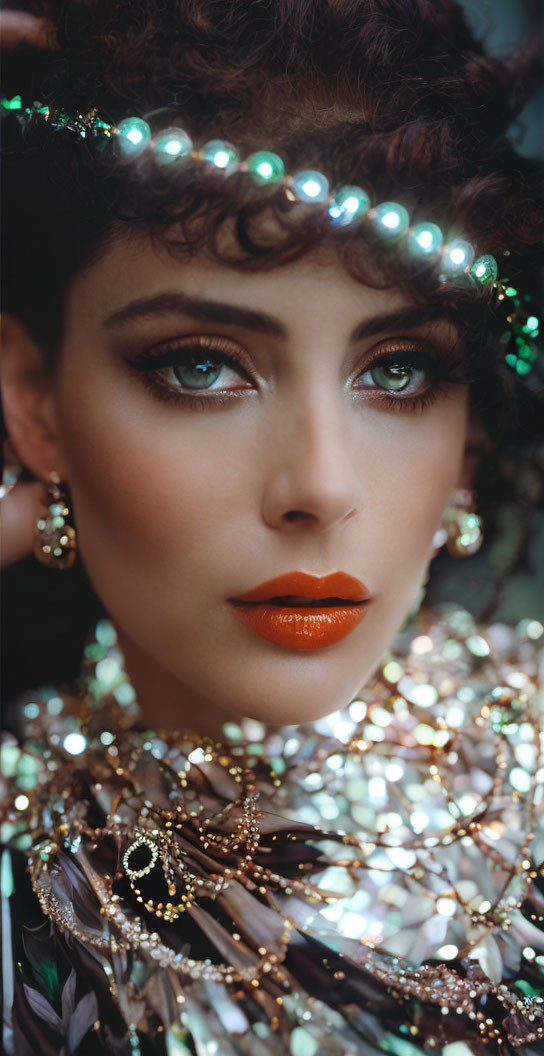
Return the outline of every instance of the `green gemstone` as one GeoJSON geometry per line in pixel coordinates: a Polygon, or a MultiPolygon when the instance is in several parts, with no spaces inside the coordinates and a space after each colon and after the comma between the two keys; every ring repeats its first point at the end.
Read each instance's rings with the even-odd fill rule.
{"type": "Polygon", "coordinates": [[[443,235],[441,229],[434,223],[421,222],[415,225],[409,232],[407,238],[407,245],[410,251],[415,255],[423,257],[434,255],[440,252],[443,244],[443,235]]]}
{"type": "Polygon", "coordinates": [[[52,528],[54,529],[63,527],[65,525],[65,521],[64,517],[60,516],[56,516],[52,518],[51,523],[52,528]]]}
{"type": "Polygon", "coordinates": [[[96,643],[91,643],[84,647],[84,656],[88,659],[95,661],[102,659],[104,655],[104,647],[96,643]]]}
{"type": "Polygon", "coordinates": [[[517,291],[514,287],[510,286],[509,286],[505,288],[505,295],[509,297],[514,297],[517,295],[517,291]]]}
{"type": "Polygon", "coordinates": [[[498,271],[497,262],[491,254],[487,254],[477,259],[473,264],[470,270],[470,275],[482,285],[488,285],[496,281],[498,271]]]}
{"type": "Polygon", "coordinates": [[[532,364],[524,360],[518,360],[515,369],[518,374],[524,376],[529,374],[532,368],[532,364]]]}
{"type": "Polygon", "coordinates": [[[408,212],[402,205],[392,202],[385,202],[377,206],[375,212],[375,221],[380,234],[388,238],[398,238],[405,234],[409,225],[409,216],[408,212]]]}
{"type": "Polygon", "coordinates": [[[6,110],[18,110],[22,109],[22,100],[20,95],[16,95],[10,99],[3,99],[1,106],[6,110]]]}
{"type": "Polygon", "coordinates": [[[329,209],[329,215],[334,223],[338,225],[343,226],[351,223],[355,220],[366,214],[370,206],[370,201],[369,197],[363,189],[357,186],[353,186],[347,185],[340,188],[334,195],[332,203],[329,209]]]}
{"type": "Polygon", "coordinates": [[[530,997],[539,996],[544,994],[544,989],[540,988],[536,988],[526,981],[527,980],[520,979],[515,981],[515,986],[522,991],[522,992],[526,997],[530,997]]]}
{"type": "Polygon", "coordinates": [[[532,315],[527,318],[525,326],[529,332],[533,332],[539,329],[539,321],[536,316],[532,315]]]}
{"type": "Polygon", "coordinates": [[[518,361],[517,356],[513,353],[507,353],[505,357],[506,363],[513,368],[515,368],[518,361]]]}
{"type": "Polygon", "coordinates": [[[260,185],[279,183],[283,178],[285,173],[285,169],[283,161],[277,154],[267,151],[258,151],[248,157],[247,162],[247,167],[253,179],[260,185]]]}
{"type": "Polygon", "coordinates": [[[102,134],[107,136],[111,131],[112,125],[100,119],[96,119],[93,123],[92,130],[94,134],[102,134]]]}
{"type": "Polygon", "coordinates": [[[63,128],[69,123],[70,119],[69,115],[67,115],[61,112],[54,112],[54,117],[49,122],[53,128],[63,128]]]}

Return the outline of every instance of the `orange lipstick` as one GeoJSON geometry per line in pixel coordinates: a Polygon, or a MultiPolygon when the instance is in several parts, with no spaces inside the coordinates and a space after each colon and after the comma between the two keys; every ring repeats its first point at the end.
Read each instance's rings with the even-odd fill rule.
{"type": "Polygon", "coordinates": [[[308,651],[328,647],[342,640],[357,627],[366,614],[370,592],[362,582],[343,572],[336,572],[323,577],[296,571],[272,579],[239,596],[228,599],[238,620],[262,637],[286,648],[308,651]]]}

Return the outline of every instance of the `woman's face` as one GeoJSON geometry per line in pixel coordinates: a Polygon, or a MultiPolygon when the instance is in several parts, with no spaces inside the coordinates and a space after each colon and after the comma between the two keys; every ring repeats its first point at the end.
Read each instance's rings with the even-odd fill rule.
{"type": "Polygon", "coordinates": [[[59,446],[59,467],[71,491],[82,559],[95,589],[116,624],[143,707],[155,721],[217,731],[222,722],[244,714],[271,723],[300,723],[343,707],[357,694],[400,626],[421,584],[443,508],[459,477],[466,435],[467,389],[447,380],[447,364],[459,354],[457,330],[449,318],[421,321],[421,311],[399,290],[376,291],[349,277],[330,247],[268,272],[243,273],[200,257],[184,263],[148,242],[130,235],[75,278],[68,299],[65,337],[52,391],[59,446]],[[340,571],[362,580],[370,594],[363,619],[339,641],[305,649],[268,639],[240,620],[230,600],[275,577],[295,570],[319,576],[340,571]]]}

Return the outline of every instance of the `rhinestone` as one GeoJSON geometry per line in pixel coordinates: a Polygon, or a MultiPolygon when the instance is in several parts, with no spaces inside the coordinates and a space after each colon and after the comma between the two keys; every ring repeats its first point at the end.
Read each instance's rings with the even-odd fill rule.
{"type": "Polygon", "coordinates": [[[496,259],[491,255],[487,254],[478,258],[473,264],[470,270],[470,275],[483,285],[489,285],[496,281],[498,270],[496,259]]]}

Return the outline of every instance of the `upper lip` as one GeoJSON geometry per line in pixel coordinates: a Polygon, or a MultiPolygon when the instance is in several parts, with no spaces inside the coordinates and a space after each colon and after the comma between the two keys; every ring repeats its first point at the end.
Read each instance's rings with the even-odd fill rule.
{"type": "Polygon", "coordinates": [[[247,602],[257,602],[290,595],[315,600],[334,598],[354,602],[365,601],[370,595],[369,589],[358,579],[341,571],[319,576],[299,571],[293,571],[271,579],[244,593],[228,600],[247,602]]]}

